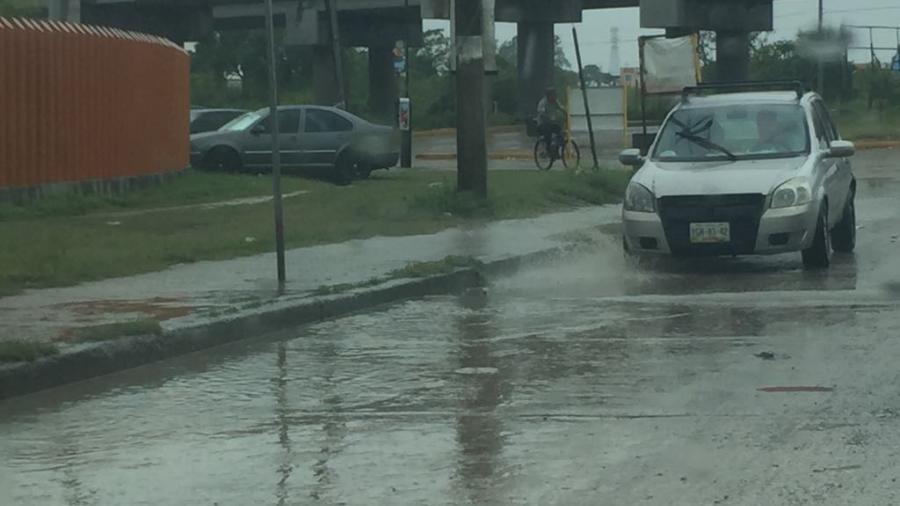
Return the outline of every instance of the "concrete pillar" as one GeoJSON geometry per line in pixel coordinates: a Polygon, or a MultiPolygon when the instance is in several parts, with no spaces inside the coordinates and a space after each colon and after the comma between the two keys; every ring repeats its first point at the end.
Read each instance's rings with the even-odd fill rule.
{"type": "Polygon", "coordinates": [[[750,79],[750,55],[749,32],[717,31],[716,36],[716,68],[717,80],[722,82],[745,81],[750,79]]]}
{"type": "Polygon", "coordinates": [[[517,24],[517,55],[519,116],[524,119],[531,118],[536,115],[536,108],[547,87],[554,86],[554,67],[555,47],[554,24],[550,22],[522,22],[517,24]]]}
{"type": "Polygon", "coordinates": [[[318,45],[313,47],[313,61],[314,65],[313,78],[314,100],[317,105],[333,106],[338,102],[339,93],[335,69],[334,55],[330,46],[322,46],[318,45]]]}
{"type": "Polygon", "coordinates": [[[393,62],[393,46],[372,46],[368,47],[369,103],[369,109],[374,118],[383,123],[392,124],[397,100],[399,96],[398,80],[394,73],[393,62]]]}
{"type": "Polygon", "coordinates": [[[58,21],[81,22],[81,0],[48,0],[48,9],[49,19],[58,21]]]}

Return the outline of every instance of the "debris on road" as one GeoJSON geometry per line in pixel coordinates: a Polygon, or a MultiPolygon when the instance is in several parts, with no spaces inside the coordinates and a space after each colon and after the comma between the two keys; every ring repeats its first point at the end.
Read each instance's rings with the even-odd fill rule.
{"type": "Polygon", "coordinates": [[[775,387],[763,387],[758,389],[758,391],[770,393],[795,392],[831,392],[835,389],[831,387],[813,386],[777,386],[775,387]]]}

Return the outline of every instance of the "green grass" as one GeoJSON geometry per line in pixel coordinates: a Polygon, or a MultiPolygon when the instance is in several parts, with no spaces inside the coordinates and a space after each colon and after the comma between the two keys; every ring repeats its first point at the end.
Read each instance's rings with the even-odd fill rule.
{"type": "Polygon", "coordinates": [[[158,321],[151,319],[142,319],[133,321],[97,325],[75,328],[70,331],[68,337],[68,342],[93,342],[115,340],[123,337],[151,335],[161,335],[162,329],[158,321]]]}
{"type": "Polygon", "coordinates": [[[407,278],[421,278],[450,273],[459,269],[466,268],[480,268],[483,263],[471,257],[457,256],[448,256],[441,260],[424,262],[411,262],[404,267],[388,274],[388,278],[392,279],[407,278]]]}
{"type": "MultiPolygon", "coordinates": [[[[190,172],[163,187],[136,192],[119,201],[61,202],[43,202],[0,216],[0,293],[10,294],[22,289],[69,285],[86,281],[159,270],[178,263],[226,259],[274,250],[272,203],[204,209],[175,210],[117,215],[109,213],[118,209],[138,210],[266,194],[269,190],[270,178],[190,172]]],[[[376,236],[394,236],[431,233],[474,221],[527,217],[587,205],[617,201],[630,177],[625,171],[612,170],[578,175],[561,171],[545,173],[530,171],[493,171],[489,178],[490,196],[486,202],[455,190],[455,173],[431,171],[378,172],[370,179],[343,188],[324,182],[286,176],[285,191],[306,190],[310,192],[284,201],[286,242],[292,248],[376,236]]]]}
{"type": "Polygon", "coordinates": [[[437,261],[411,262],[401,268],[390,272],[382,277],[376,277],[357,283],[344,283],[333,285],[322,285],[311,293],[318,296],[335,294],[357,289],[375,286],[395,279],[414,278],[421,278],[450,273],[462,268],[481,268],[483,264],[475,258],[464,256],[455,256],[451,255],[437,261]]]}
{"type": "Polygon", "coordinates": [[[35,341],[12,340],[14,341],[0,341],[0,363],[25,362],[32,362],[40,358],[57,354],[59,350],[55,344],[47,342],[35,341]]]}
{"type": "MultiPolygon", "coordinates": [[[[134,210],[183,206],[272,194],[272,185],[270,177],[249,175],[221,174],[189,170],[163,184],[132,191],[120,196],[104,196],[68,193],[48,196],[32,203],[17,205],[6,203],[0,204],[0,222],[5,221],[54,217],[69,217],[95,213],[111,213],[134,210]]],[[[288,193],[306,188],[306,183],[303,179],[286,177],[283,181],[283,192],[288,193]]]]}
{"type": "Polygon", "coordinates": [[[845,138],[851,140],[895,140],[900,139],[900,114],[893,115],[875,112],[866,112],[862,111],[845,113],[836,119],[840,133],[845,138]]]}

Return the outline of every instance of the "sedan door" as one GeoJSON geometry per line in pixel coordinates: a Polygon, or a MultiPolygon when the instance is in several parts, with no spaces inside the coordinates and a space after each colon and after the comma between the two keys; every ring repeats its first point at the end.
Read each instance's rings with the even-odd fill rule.
{"type": "Polygon", "coordinates": [[[349,143],[353,135],[354,123],[335,112],[325,109],[307,107],[304,112],[304,129],[300,144],[302,152],[301,159],[302,167],[312,169],[333,168],[338,154],[341,148],[349,143]]]}
{"type": "MultiPolygon", "coordinates": [[[[820,159],[820,168],[823,172],[825,188],[829,203],[829,224],[833,226],[842,216],[848,195],[849,185],[849,160],[829,158],[823,153],[820,159]]],[[[819,139],[819,151],[827,151],[832,141],[836,140],[836,131],[822,102],[817,100],[813,104],[815,116],[815,128],[816,134],[819,139]]]]}
{"type": "MultiPolygon", "coordinates": [[[[244,166],[255,168],[267,168],[272,166],[272,140],[270,116],[266,116],[245,132],[241,142],[244,153],[244,166]]],[[[278,111],[279,125],[279,141],[282,165],[286,167],[297,167],[300,163],[300,157],[301,153],[299,135],[301,115],[301,109],[288,109],[278,111]]]]}

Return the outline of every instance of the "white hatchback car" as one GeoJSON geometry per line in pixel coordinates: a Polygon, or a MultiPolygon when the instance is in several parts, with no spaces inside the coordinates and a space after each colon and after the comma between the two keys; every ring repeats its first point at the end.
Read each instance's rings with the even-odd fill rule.
{"type": "Polygon", "coordinates": [[[682,256],[767,254],[801,251],[804,265],[811,268],[828,268],[833,251],[852,252],[856,244],[855,203],[856,182],[848,159],[856,152],[853,144],[842,140],[820,96],[804,92],[800,84],[747,83],[739,85],[686,88],[681,101],[667,116],[646,158],[636,148],[620,154],[621,163],[639,168],[627,189],[623,209],[624,248],[631,254],[668,254],[682,256]],[[770,91],[775,87],[791,91],[770,91]]]}

